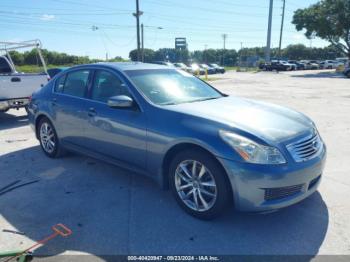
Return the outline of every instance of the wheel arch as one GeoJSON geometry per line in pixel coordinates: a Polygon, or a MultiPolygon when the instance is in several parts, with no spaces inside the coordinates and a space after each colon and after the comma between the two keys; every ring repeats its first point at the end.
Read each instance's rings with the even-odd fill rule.
{"type": "Polygon", "coordinates": [[[48,115],[44,113],[40,113],[36,116],[35,121],[35,134],[37,139],[39,139],[38,130],[38,126],[40,122],[43,118],[47,118],[52,124],[52,121],[48,115]]]}
{"type": "Polygon", "coordinates": [[[189,142],[182,142],[177,144],[176,144],[169,148],[165,154],[165,155],[162,162],[162,187],[165,189],[169,189],[169,170],[172,159],[179,153],[182,151],[192,149],[201,151],[211,156],[213,160],[217,162],[224,172],[227,185],[229,185],[230,194],[233,201],[233,191],[231,183],[226,170],[224,166],[222,164],[217,158],[214,153],[213,153],[208,149],[201,145],[195,143],[189,142]]]}

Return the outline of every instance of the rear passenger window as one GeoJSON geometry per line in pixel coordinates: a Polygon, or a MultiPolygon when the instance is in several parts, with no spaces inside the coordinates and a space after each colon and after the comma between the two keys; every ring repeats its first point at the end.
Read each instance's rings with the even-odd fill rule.
{"type": "Polygon", "coordinates": [[[60,93],[62,93],[63,90],[66,77],[66,75],[61,76],[59,79],[56,80],[55,87],[55,92],[60,93]]]}
{"type": "Polygon", "coordinates": [[[125,95],[130,96],[130,95],[125,85],[118,77],[111,73],[106,71],[101,70],[97,70],[94,79],[91,97],[94,101],[95,100],[106,103],[110,97],[122,95],[125,95]]]}
{"type": "Polygon", "coordinates": [[[10,73],[12,72],[11,68],[8,63],[6,59],[2,57],[0,57],[0,74],[5,73],[10,73]]]}
{"type": "Polygon", "coordinates": [[[78,97],[84,97],[85,95],[90,71],[88,70],[78,70],[80,71],[75,71],[67,74],[64,84],[63,92],[62,93],[78,97]]]}

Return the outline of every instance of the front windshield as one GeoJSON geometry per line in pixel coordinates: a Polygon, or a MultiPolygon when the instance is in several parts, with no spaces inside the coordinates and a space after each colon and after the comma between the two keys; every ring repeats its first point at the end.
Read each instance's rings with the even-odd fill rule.
{"type": "Polygon", "coordinates": [[[219,98],[224,96],[209,85],[190,74],[179,70],[167,69],[158,69],[152,70],[146,69],[148,70],[129,70],[125,71],[137,88],[141,92],[150,100],[154,103],[160,105],[167,105],[185,103],[219,98]]]}

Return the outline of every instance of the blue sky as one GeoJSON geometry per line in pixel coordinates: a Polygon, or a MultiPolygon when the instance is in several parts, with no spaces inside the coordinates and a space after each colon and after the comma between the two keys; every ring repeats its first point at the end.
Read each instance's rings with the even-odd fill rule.
{"type": "MultiPolygon", "coordinates": [[[[130,50],[136,48],[136,22],[131,13],[135,11],[135,0],[1,0],[0,7],[1,41],[18,41],[38,38],[42,41],[44,48],[76,55],[87,55],[93,58],[105,58],[106,51],[110,57],[120,56],[127,58],[130,50]],[[97,30],[92,30],[93,26],[97,27],[97,30]]],[[[174,47],[174,37],[187,37],[189,50],[202,50],[206,48],[223,48],[222,34],[227,34],[226,49],[232,48],[239,49],[242,43],[243,47],[265,46],[266,40],[267,20],[269,0],[140,0],[140,8],[144,13],[141,17],[141,21],[145,26],[145,47],[155,49],[163,47],[174,47]]],[[[291,22],[294,10],[305,7],[318,1],[315,0],[286,0],[286,10],[283,45],[302,43],[309,46],[311,41],[304,37],[302,32],[297,32],[291,22]]],[[[282,0],[274,0],[272,35],[272,47],[278,47],[282,8],[282,0]]],[[[312,42],[312,46],[324,46],[329,44],[325,41],[316,38],[312,42]]]]}

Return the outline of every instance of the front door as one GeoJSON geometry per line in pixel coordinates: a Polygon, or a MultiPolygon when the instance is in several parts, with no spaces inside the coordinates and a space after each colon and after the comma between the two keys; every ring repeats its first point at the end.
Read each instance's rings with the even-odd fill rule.
{"type": "Polygon", "coordinates": [[[130,92],[125,84],[117,74],[111,71],[103,70],[96,70],[93,79],[89,98],[86,102],[86,106],[88,111],[88,119],[86,129],[87,146],[93,151],[111,158],[116,161],[133,167],[136,169],[145,169],[146,165],[146,120],[145,113],[140,110],[137,106],[130,108],[112,108],[107,105],[108,99],[113,96],[126,95],[132,98],[134,97],[130,92]]]}

